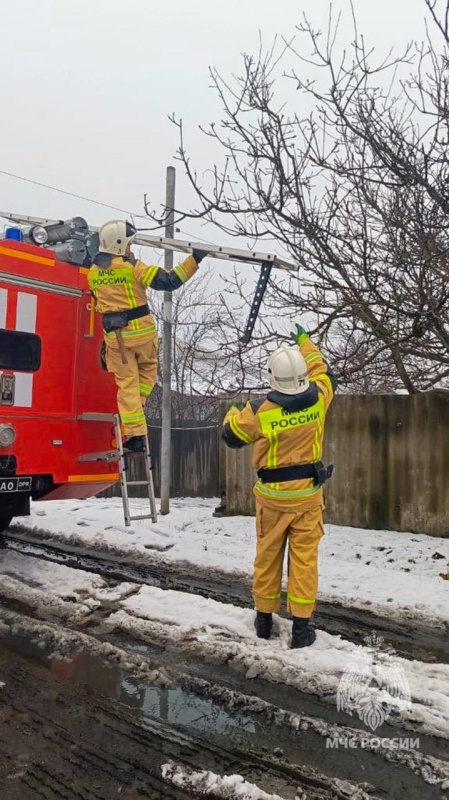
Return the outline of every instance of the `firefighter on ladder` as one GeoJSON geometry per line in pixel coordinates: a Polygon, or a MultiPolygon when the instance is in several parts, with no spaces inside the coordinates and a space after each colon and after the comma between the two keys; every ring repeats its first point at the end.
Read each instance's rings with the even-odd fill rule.
{"type": "Polygon", "coordinates": [[[148,288],[165,291],[172,291],[181,287],[198,270],[198,265],[207,252],[196,250],[174,269],[168,271],[157,266],[149,266],[134,258],[131,252],[131,244],[137,232],[129,222],[114,220],[106,223],[99,229],[99,251],[88,274],[89,288],[96,301],[97,310],[102,314],[107,368],[114,375],[118,390],[117,395],[118,409],[126,438],[125,449],[142,453],[147,429],[144,407],[156,381],[157,369],[157,337],[154,319],[150,313],[147,301],[148,288]]]}
{"type": "Polygon", "coordinates": [[[255,485],[257,538],[253,585],[253,595],[256,611],[256,633],[259,638],[269,639],[272,631],[272,613],[280,610],[282,573],[285,548],[288,540],[289,570],[287,592],[287,609],[293,618],[291,648],[298,648],[312,645],[317,635],[309,623],[315,607],[318,583],[318,545],[323,532],[323,484],[332,473],[333,466],[325,467],[321,461],[325,417],[336,387],[335,378],[319,350],[311,341],[302,327],[298,326],[293,347],[283,344],[268,359],[268,378],[271,389],[267,396],[247,403],[243,410],[231,408],[224,419],[222,437],[229,447],[237,448],[253,444],[253,465],[258,471],[259,480],[255,485]]]}

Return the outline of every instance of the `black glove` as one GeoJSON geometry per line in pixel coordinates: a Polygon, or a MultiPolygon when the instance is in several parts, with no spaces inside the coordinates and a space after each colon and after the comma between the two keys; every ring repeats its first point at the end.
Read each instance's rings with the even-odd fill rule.
{"type": "Polygon", "coordinates": [[[207,256],[208,252],[203,250],[197,249],[193,249],[192,254],[197,264],[199,264],[203,258],[207,256]]]}

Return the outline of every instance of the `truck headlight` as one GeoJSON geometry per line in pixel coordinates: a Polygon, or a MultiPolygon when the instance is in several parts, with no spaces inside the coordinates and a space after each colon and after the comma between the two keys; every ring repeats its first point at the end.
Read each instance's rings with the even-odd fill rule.
{"type": "Polygon", "coordinates": [[[14,428],[9,424],[0,424],[0,447],[7,447],[11,446],[14,442],[16,438],[16,433],[14,428]]]}

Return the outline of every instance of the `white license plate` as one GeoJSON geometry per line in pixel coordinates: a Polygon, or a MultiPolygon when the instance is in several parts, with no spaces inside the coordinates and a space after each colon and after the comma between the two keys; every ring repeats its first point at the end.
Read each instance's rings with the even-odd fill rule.
{"type": "Polygon", "coordinates": [[[0,478],[0,493],[21,492],[26,492],[31,490],[32,477],[13,477],[11,478],[0,478]]]}

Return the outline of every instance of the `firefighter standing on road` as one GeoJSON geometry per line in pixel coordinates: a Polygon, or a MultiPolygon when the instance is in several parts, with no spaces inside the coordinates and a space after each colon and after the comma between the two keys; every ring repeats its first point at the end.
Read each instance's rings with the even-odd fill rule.
{"type": "Polygon", "coordinates": [[[336,381],[318,348],[311,341],[302,327],[296,325],[295,346],[281,345],[268,359],[268,377],[271,390],[265,398],[248,402],[243,410],[231,408],[224,419],[222,436],[228,446],[238,448],[253,443],[253,466],[258,470],[259,480],[255,486],[257,539],[253,586],[253,595],[256,611],[256,633],[259,638],[270,639],[272,627],[272,612],[279,612],[284,552],[288,538],[289,570],[287,592],[287,608],[293,619],[291,647],[298,648],[313,644],[317,635],[309,623],[315,607],[318,583],[318,545],[323,532],[323,483],[331,475],[332,467],[325,467],[321,461],[325,416],[334,394],[336,381]]]}
{"type": "Polygon", "coordinates": [[[96,300],[98,310],[103,316],[103,325],[106,348],[106,362],[108,370],[114,374],[118,390],[117,397],[118,407],[126,438],[125,448],[137,452],[143,451],[144,437],[147,433],[147,425],[143,409],[156,381],[157,369],[157,338],[155,322],[149,311],[147,300],[147,288],[159,290],[172,291],[182,286],[198,270],[198,265],[207,252],[196,250],[174,269],[168,271],[157,266],[148,266],[133,257],[130,247],[137,231],[129,222],[116,220],[105,223],[99,230],[99,251],[88,274],[89,287],[96,300]]]}

